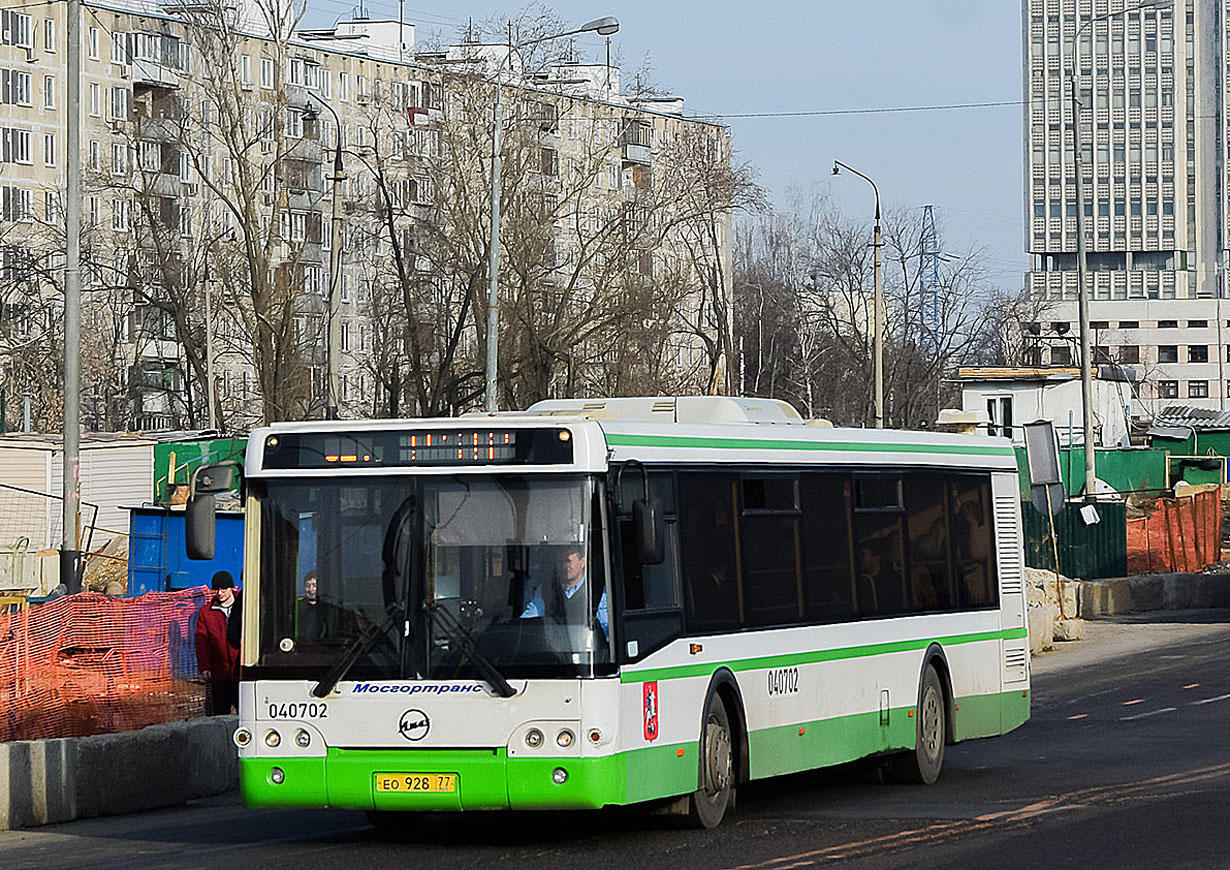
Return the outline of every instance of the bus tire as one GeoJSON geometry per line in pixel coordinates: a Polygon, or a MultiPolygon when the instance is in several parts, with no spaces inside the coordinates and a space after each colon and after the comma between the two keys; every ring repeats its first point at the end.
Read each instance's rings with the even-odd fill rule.
{"type": "Polygon", "coordinates": [[[920,688],[916,717],[916,737],[914,750],[897,756],[892,760],[891,771],[893,779],[902,782],[930,785],[938,779],[942,768],[947,730],[945,698],[943,687],[939,675],[931,664],[925,668],[920,688]]]}
{"type": "Polygon", "coordinates": [[[706,829],[717,827],[734,801],[734,757],[733,738],[726,705],[715,692],[710,699],[704,716],[700,744],[700,781],[698,789],[688,799],[688,819],[693,826],[706,829]]]}
{"type": "Polygon", "coordinates": [[[400,838],[417,831],[421,825],[424,813],[411,811],[367,810],[365,814],[370,825],[379,836],[385,838],[400,838]]]}

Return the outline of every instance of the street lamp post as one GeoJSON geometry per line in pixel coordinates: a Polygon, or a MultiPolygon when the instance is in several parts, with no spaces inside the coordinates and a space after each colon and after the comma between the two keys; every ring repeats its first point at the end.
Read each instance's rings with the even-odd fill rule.
{"type": "Polygon", "coordinates": [[[1091,17],[1078,28],[1073,38],[1070,78],[1071,110],[1071,135],[1074,157],[1074,191],[1076,206],[1078,308],[1084,453],[1085,463],[1085,498],[1091,499],[1096,491],[1095,448],[1093,432],[1091,356],[1089,302],[1089,293],[1086,283],[1087,261],[1087,246],[1084,228],[1084,215],[1082,151],[1079,140],[1079,123],[1080,103],[1078,97],[1079,45],[1084,32],[1097,22],[1144,9],[1169,4],[1173,0],[1145,0],[1137,5],[1091,17]]]}
{"type": "MultiPolygon", "coordinates": [[[[501,103],[501,83],[497,72],[493,105],[493,143],[490,200],[489,259],[489,293],[487,311],[487,329],[485,383],[485,411],[492,414],[498,410],[498,333],[499,315],[498,304],[499,232],[501,185],[501,155],[503,140],[503,127],[501,103]]],[[[544,37],[509,44],[508,61],[510,69],[513,51],[535,44],[581,33],[595,32],[601,35],[612,35],[620,29],[617,18],[607,16],[589,22],[576,29],[544,37]]]]}
{"type": "Polygon", "coordinates": [[[871,178],[840,161],[834,161],[833,174],[838,175],[840,170],[844,169],[868,182],[872,186],[875,196],[875,218],[873,234],[874,261],[873,334],[874,358],[874,382],[875,428],[884,428],[883,370],[884,366],[884,305],[882,275],[882,244],[880,195],[876,184],[871,178]]]}
{"type": "MultiPolygon", "coordinates": [[[[338,420],[339,397],[340,327],[339,319],[340,297],[340,277],[342,234],[342,221],[340,184],[345,178],[341,147],[341,123],[336,111],[311,90],[308,95],[332,114],[335,122],[335,155],[331,180],[332,198],[330,266],[329,289],[328,293],[326,379],[326,419],[338,420]]],[[[310,104],[305,112],[311,112],[310,104]]]]}

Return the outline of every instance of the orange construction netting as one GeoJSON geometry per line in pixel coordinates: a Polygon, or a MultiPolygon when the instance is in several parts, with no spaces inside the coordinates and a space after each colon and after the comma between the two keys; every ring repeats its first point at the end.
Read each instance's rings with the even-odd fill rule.
{"type": "Polygon", "coordinates": [[[1212,489],[1182,498],[1157,498],[1152,514],[1127,520],[1127,574],[1197,572],[1220,559],[1221,537],[1221,502],[1219,489],[1212,489]]]}
{"type": "Polygon", "coordinates": [[[132,730],[153,724],[192,718],[203,714],[205,689],[198,676],[194,643],[197,610],[210,598],[210,590],[202,587],[174,592],[153,592],[131,600],[89,593],[68,596],[0,616],[0,741],[76,736],[132,730]]]}

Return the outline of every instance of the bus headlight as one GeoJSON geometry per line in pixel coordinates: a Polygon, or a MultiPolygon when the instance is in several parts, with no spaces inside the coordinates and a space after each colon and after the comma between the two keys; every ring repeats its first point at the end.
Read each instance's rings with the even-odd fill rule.
{"type": "Polygon", "coordinates": [[[279,785],[283,783],[285,778],[284,772],[281,768],[275,767],[271,769],[269,777],[270,781],[275,785],[279,785]]]}
{"type": "Polygon", "coordinates": [[[552,775],[553,781],[557,784],[564,784],[568,778],[568,774],[566,770],[562,768],[555,768],[552,775]]]}
{"type": "Polygon", "coordinates": [[[575,738],[573,732],[568,729],[563,729],[557,734],[556,741],[557,745],[563,748],[569,748],[573,743],[575,738]]]}
{"type": "Polygon", "coordinates": [[[588,731],[587,735],[589,742],[594,745],[598,745],[602,740],[602,734],[600,730],[596,728],[592,728],[588,731]]]}
{"type": "Polygon", "coordinates": [[[531,728],[526,732],[524,740],[527,746],[535,749],[541,746],[545,740],[542,731],[537,728],[531,728]]]}
{"type": "Polygon", "coordinates": [[[267,731],[264,737],[264,744],[272,749],[280,745],[280,735],[276,730],[272,730],[267,731]]]}
{"type": "Polygon", "coordinates": [[[307,748],[311,742],[311,736],[305,729],[298,729],[293,740],[297,746],[301,748],[307,748]]]}
{"type": "Polygon", "coordinates": [[[243,748],[247,746],[251,743],[252,737],[251,731],[246,728],[239,728],[234,732],[233,741],[237,747],[243,748]]]}

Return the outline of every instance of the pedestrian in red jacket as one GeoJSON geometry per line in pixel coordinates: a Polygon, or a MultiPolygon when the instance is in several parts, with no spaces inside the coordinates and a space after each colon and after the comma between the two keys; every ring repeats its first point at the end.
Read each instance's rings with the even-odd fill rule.
{"type": "Polygon", "coordinates": [[[207,686],[206,701],[206,715],[227,715],[238,708],[239,657],[241,610],[233,579],[228,571],[218,571],[212,579],[211,586],[215,593],[209,602],[199,610],[195,638],[198,669],[207,686]]]}

